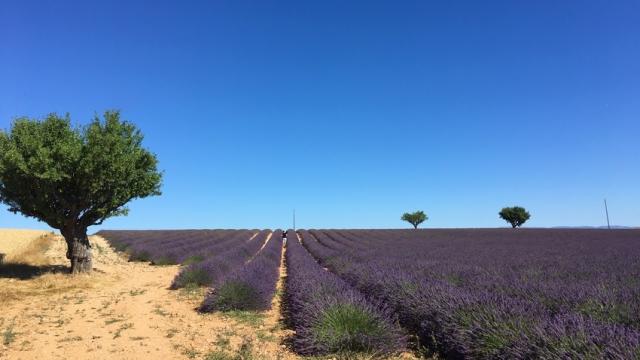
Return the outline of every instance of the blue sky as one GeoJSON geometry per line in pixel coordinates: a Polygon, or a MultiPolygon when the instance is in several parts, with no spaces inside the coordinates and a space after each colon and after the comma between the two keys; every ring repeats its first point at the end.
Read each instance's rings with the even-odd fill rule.
{"type": "MultiPolygon", "coordinates": [[[[41,117],[50,112],[68,113],[80,124],[106,109],[118,109],[145,132],[145,145],[157,154],[165,174],[162,197],[133,201],[130,216],[108,220],[101,228],[269,228],[290,226],[292,209],[296,207],[299,227],[406,227],[399,219],[402,212],[421,208],[431,216],[426,227],[490,227],[506,225],[496,216],[501,206],[523,205],[533,213],[528,226],[603,225],[603,197],[608,199],[613,223],[640,226],[640,41],[639,1],[353,1],[260,1],[154,2],[118,1],[4,1],[0,7],[0,128],[7,129],[16,116],[41,117]]],[[[40,223],[8,212],[0,208],[0,227],[45,227],[40,223]]]]}

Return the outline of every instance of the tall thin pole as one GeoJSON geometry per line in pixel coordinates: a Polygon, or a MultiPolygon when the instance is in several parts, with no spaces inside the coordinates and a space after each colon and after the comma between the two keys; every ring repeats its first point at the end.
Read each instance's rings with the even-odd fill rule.
{"type": "Polygon", "coordinates": [[[296,231],[296,218],[295,209],[293,209],[293,230],[296,231]]]}
{"type": "Polygon", "coordinates": [[[605,211],[606,212],[607,224],[608,229],[611,229],[610,224],[608,209],[607,205],[607,201],[608,200],[604,199],[605,211]]]}

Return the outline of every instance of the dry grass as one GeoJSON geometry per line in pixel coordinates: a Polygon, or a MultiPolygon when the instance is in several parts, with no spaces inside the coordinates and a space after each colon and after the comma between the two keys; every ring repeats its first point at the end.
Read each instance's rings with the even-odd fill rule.
{"type": "Polygon", "coordinates": [[[20,249],[11,253],[9,253],[5,260],[7,263],[14,264],[26,264],[36,266],[51,265],[50,259],[46,256],[46,252],[50,247],[55,240],[56,242],[56,235],[50,234],[42,234],[27,243],[22,245],[20,249]]]}
{"type": "Polygon", "coordinates": [[[48,273],[27,281],[16,281],[11,283],[11,286],[4,286],[0,287],[0,307],[5,306],[12,302],[21,300],[27,297],[40,296],[47,296],[55,294],[59,294],[69,292],[75,290],[83,290],[93,288],[97,286],[95,276],[89,275],[80,275],[70,276],[69,274],[57,273],[48,273]]]}
{"type": "Polygon", "coordinates": [[[20,246],[19,250],[8,255],[4,264],[0,266],[0,279],[3,286],[0,286],[0,305],[4,306],[14,301],[20,300],[26,297],[58,294],[73,290],[88,289],[96,286],[96,276],[90,275],[84,275],[68,276],[68,269],[65,265],[55,264],[47,254],[50,247],[58,242],[62,241],[60,237],[49,233],[45,233],[20,246]]]}
{"type": "Polygon", "coordinates": [[[0,229],[0,253],[10,255],[20,251],[34,239],[40,236],[47,234],[49,232],[38,230],[8,229],[0,229]]]}

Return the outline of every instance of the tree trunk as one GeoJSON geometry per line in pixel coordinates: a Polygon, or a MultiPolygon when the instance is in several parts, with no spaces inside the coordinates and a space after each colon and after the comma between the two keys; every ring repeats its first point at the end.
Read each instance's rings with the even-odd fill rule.
{"type": "Polygon", "coordinates": [[[67,244],[67,257],[71,263],[71,274],[88,273],[92,271],[92,256],[91,247],[86,233],[86,229],[82,228],[72,228],[63,230],[62,233],[67,244]]]}
{"type": "Polygon", "coordinates": [[[418,224],[413,224],[415,230],[416,229],[418,228],[418,224]]]}

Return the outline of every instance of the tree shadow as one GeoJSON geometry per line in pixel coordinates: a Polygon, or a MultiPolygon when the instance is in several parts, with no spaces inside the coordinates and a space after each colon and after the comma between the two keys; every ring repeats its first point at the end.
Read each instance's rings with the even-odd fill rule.
{"type": "Polygon", "coordinates": [[[48,273],[64,273],[66,274],[71,273],[69,267],[62,265],[43,265],[39,266],[15,263],[4,263],[0,265],[0,278],[5,278],[27,280],[35,278],[48,273]]]}

